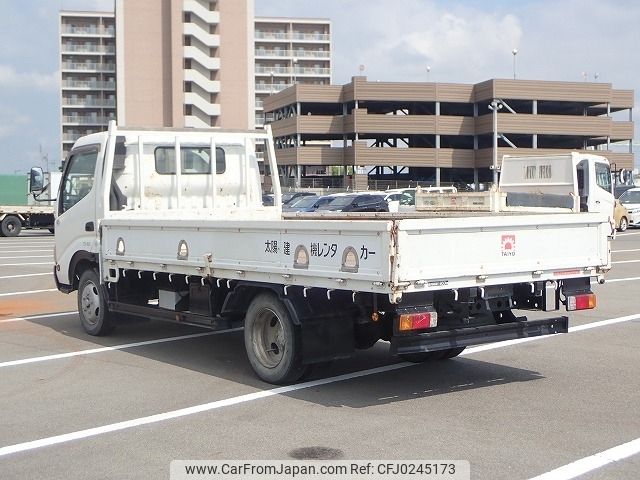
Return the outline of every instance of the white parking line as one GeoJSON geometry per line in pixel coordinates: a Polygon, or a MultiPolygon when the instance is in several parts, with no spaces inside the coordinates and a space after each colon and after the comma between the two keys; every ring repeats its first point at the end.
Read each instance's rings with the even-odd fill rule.
{"type": "Polygon", "coordinates": [[[538,476],[534,477],[529,480],[567,480],[572,479],[607,465],[624,459],[640,453],[640,437],[629,442],[578,460],[538,476]]]}
{"type": "Polygon", "coordinates": [[[53,360],[56,360],[78,356],[88,355],[143,346],[170,342],[207,336],[238,331],[242,330],[242,328],[235,328],[233,329],[214,331],[171,337],[112,346],[77,351],[23,359],[4,362],[0,363],[0,368],[53,360]]]}
{"type": "Polygon", "coordinates": [[[640,262],[640,259],[636,259],[638,260],[630,260],[622,261],[610,262],[613,264],[621,264],[632,263],[636,263],[640,262]]]}
{"type": "Polygon", "coordinates": [[[5,279],[19,278],[28,277],[39,276],[43,276],[47,275],[52,276],[52,272],[47,272],[43,273],[38,273],[26,274],[7,276],[0,276],[0,280],[5,279]]]}
{"type": "MultiPolygon", "coordinates": [[[[9,260],[24,258],[51,258],[51,255],[40,255],[38,256],[31,255],[27,256],[14,256],[0,257],[0,259],[4,260],[11,259],[9,260]]],[[[6,252],[1,252],[4,253],[6,252]]]]}
{"type": "MultiPolygon", "coordinates": [[[[298,384],[274,388],[194,406],[106,425],[7,446],[0,448],[0,457],[16,453],[59,444],[104,434],[191,415],[249,402],[278,395],[325,385],[402,369],[416,365],[412,363],[403,362],[397,364],[389,365],[311,381],[298,384]]],[[[495,349],[524,342],[551,338],[556,336],[547,336],[528,338],[469,348],[463,353],[468,355],[477,352],[495,349]]],[[[640,318],[640,313],[623,317],[595,322],[593,327],[579,326],[570,331],[584,330],[623,322],[640,318]]]]}
{"type": "Polygon", "coordinates": [[[640,233],[640,232],[631,232],[629,233],[622,233],[616,234],[616,237],[627,236],[635,235],[639,235],[640,233]]]}
{"type": "Polygon", "coordinates": [[[0,246],[4,247],[18,245],[26,247],[37,246],[53,246],[55,242],[51,241],[40,241],[36,242],[26,241],[22,239],[15,241],[6,241],[6,239],[2,239],[0,242],[0,246]]]}
{"type": "Polygon", "coordinates": [[[54,262],[42,262],[40,263],[1,263],[0,266],[24,266],[43,265],[54,265],[54,262]]]}
{"type": "Polygon", "coordinates": [[[631,252],[635,252],[640,251],[640,249],[627,249],[623,250],[612,250],[612,253],[616,253],[631,252]]]}
{"type": "Polygon", "coordinates": [[[0,293],[0,297],[10,296],[25,295],[31,294],[48,292],[57,291],[57,289],[44,289],[42,290],[24,291],[20,292],[0,293]]]}
{"type": "Polygon", "coordinates": [[[605,284],[618,282],[635,281],[640,280],[640,277],[629,277],[625,278],[611,279],[606,279],[605,284]]]}
{"type": "Polygon", "coordinates": [[[0,320],[0,323],[6,323],[23,321],[27,321],[44,318],[62,316],[77,314],[77,311],[71,311],[69,312],[51,313],[31,316],[25,317],[15,317],[7,319],[0,320]]]}
{"type": "Polygon", "coordinates": [[[49,249],[27,250],[4,250],[0,248],[0,253],[3,254],[25,253],[44,252],[53,252],[53,248],[49,249]]]}

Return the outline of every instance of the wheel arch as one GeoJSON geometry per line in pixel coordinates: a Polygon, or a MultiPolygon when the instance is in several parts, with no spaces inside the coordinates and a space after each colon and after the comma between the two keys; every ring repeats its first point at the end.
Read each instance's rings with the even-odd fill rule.
{"type": "Polygon", "coordinates": [[[82,250],[74,253],[69,264],[69,268],[68,273],[72,290],[77,290],[79,283],[79,279],[84,271],[90,268],[98,268],[99,263],[98,258],[98,254],[82,250]]]}

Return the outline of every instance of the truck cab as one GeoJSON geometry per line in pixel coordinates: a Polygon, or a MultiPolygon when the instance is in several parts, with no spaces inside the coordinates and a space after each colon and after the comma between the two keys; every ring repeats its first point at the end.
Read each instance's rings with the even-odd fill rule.
{"type": "MultiPolygon", "coordinates": [[[[612,190],[611,172],[609,161],[602,156],[573,152],[569,154],[536,156],[525,156],[505,155],[502,164],[499,191],[507,193],[507,199],[511,193],[513,205],[517,194],[530,194],[529,200],[536,198],[547,200],[549,205],[559,206],[556,201],[562,201],[574,211],[591,212],[599,212],[613,217],[615,199],[612,190]]],[[[546,205],[543,201],[539,206],[546,205]]]]}

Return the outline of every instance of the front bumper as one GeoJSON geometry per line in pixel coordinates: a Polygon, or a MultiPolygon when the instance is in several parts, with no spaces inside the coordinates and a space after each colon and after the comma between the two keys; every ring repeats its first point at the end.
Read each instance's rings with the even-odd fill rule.
{"type": "Polygon", "coordinates": [[[394,336],[391,340],[391,353],[402,354],[443,350],[451,348],[483,344],[515,339],[555,334],[568,332],[568,317],[562,316],[546,319],[526,321],[520,321],[494,325],[489,325],[431,332],[409,335],[394,336]]]}
{"type": "Polygon", "coordinates": [[[57,276],[57,271],[56,266],[54,266],[53,271],[54,280],[56,285],[56,288],[61,292],[67,294],[71,293],[74,289],[73,286],[68,285],[60,283],[60,282],[57,276]]]}

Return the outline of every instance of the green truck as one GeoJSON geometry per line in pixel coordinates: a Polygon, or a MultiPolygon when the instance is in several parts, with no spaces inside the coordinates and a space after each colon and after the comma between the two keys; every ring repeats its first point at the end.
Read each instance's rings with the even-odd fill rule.
{"type": "Polygon", "coordinates": [[[39,196],[37,200],[29,194],[29,176],[23,175],[0,175],[0,237],[15,237],[24,229],[47,229],[53,233],[54,227],[54,212],[55,198],[61,176],[59,172],[44,173],[43,186],[47,186],[39,196]]]}

